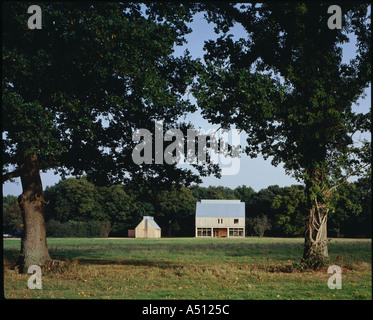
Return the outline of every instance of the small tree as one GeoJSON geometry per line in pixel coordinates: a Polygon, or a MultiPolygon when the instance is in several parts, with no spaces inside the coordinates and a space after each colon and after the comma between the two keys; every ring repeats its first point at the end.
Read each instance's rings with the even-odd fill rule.
{"type": "Polygon", "coordinates": [[[272,226],[269,219],[268,219],[267,215],[262,214],[262,215],[254,217],[252,226],[253,230],[259,237],[263,237],[265,232],[271,230],[272,226]]]}

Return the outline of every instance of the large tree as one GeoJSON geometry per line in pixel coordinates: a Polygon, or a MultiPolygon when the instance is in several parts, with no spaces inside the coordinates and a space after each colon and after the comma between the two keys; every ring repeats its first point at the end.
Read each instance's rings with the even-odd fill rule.
{"type": "Polygon", "coordinates": [[[216,24],[216,30],[222,33],[216,41],[209,41],[204,45],[207,52],[205,56],[207,68],[202,68],[194,92],[204,117],[225,127],[234,125],[248,134],[247,155],[254,157],[260,152],[265,158],[271,158],[272,164],[284,163],[285,171],[304,183],[307,203],[308,216],[306,226],[304,260],[327,257],[327,219],[331,201],[338,186],[351,176],[368,168],[370,163],[370,143],[366,141],[356,143],[355,134],[370,130],[370,114],[355,113],[351,107],[362,95],[370,82],[371,72],[371,38],[369,4],[345,2],[339,4],[343,16],[341,29],[329,29],[327,20],[334,19],[328,12],[329,4],[316,2],[298,3],[269,2],[262,4],[206,3],[207,18],[216,24]],[[352,38],[356,40],[356,55],[347,64],[343,60],[342,46],[352,38]],[[245,38],[235,39],[229,34],[230,28],[236,23],[240,24],[247,33],[245,38]]]}
{"type": "Polygon", "coordinates": [[[3,106],[2,114],[3,142],[3,182],[20,176],[23,191],[19,198],[24,224],[19,264],[21,272],[26,270],[29,265],[46,263],[50,258],[47,248],[44,215],[45,202],[40,174],[41,170],[53,169],[64,176],[70,174],[76,176],[87,174],[88,178],[103,185],[133,178],[152,177],[161,184],[168,180],[186,184],[199,179],[189,170],[183,170],[173,165],[137,165],[132,160],[131,154],[135,145],[131,138],[135,129],[142,128],[153,130],[155,120],[164,120],[165,131],[183,114],[193,108],[183,96],[194,75],[194,65],[188,53],[180,57],[172,56],[174,46],[185,42],[184,35],[190,31],[185,24],[191,20],[194,4],[149,4],[148,6],[124,2],[60,2],[40,3],[42,18],[41,29],[28,29],[28,7],[36,3],[8,2],[3,4],[3,57],[2,80],[3,106]]]}
{"type": "Polygon", "coordinates": [[[185,235],[188,231],[190,232],[193,227],[194,218],[193,215],[195,212],[196,199],[188,188],[174,186],[169,190],[164,190],[158,193],[155,200],[159,208],[159,211],[157,217],[162,224],[167,227],[167,234],[170,238],[176,232],[181,230],[181,233],[185,235]]]}

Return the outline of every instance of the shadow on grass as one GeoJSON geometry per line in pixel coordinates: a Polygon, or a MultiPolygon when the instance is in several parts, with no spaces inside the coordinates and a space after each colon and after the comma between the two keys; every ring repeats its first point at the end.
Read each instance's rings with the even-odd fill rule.
{"type": "Polygon", "coordinates": [[[113,265],[142,266],[159,268],[164,269],[177,269],[185,267],[183,264],[169,261],[158,260],[138,259],[99,259],[85,258],[80,259],[76,259],[79,264],[86,265],[113,265]]]}
{"type": "Polygon", "coordinates": [[[4,249],[3,252],[3,259],[10,262],[15,262],[17,260],[20,253],[20,250],[18,249],[4,249]]]}
{"type": "MultiPolygon", "coordinates": [[[[140,266],[154,267],[162,269],[179,269],[185,267],[181,262],[173,261],[150,259],[115,259],[101,258],[97,257],[98,253],[94,250],[85,250],[84,252],[85,258],[82,257],[82,250],[67,250],[57,251],[52,249],[48,251],[50,251],[50,255],[52,259],[63,261],[75,261],[79,264],[86,265],[117,265],[140,266]]],[[[20,253],[18,249],[4,249],[3,254],[3,258],[7,263],[7,265],[11,265],[16,262],[20,253]]]]}

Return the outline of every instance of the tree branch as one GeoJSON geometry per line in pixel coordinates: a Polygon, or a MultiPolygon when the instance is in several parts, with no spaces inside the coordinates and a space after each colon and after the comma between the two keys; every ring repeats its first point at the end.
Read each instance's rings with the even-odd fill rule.
{"type": "Polygon", "coordinates": [[[362,169],[369,165],[371,163],[366,163],[366,164],[361,166],[346,177],[338,184],[337,184],[328,190],[330,193],[333,189],[337,188],[345,182],[347,181],[347,179],[354,175],[362,169]]]}
{"type": "Polygon", "coordinates": [[[4,174],[3,173],[2,179],[3,184],[4,182],[13,178],[16,178],[20,176],[21,175],[21,171],[22,170],[19,169],[15,170],[15,171],[4,174]]]}

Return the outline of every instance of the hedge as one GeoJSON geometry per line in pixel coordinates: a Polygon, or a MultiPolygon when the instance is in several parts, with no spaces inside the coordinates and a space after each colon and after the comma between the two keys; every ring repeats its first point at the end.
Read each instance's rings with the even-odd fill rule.
{"type": "Polygon", "coordinates": [[[51,220],[46,223],[46,227],[47,237],[107,237],[110,231],[110,221],[91,221],[87,222],[70,220],[70,221],[63,223],[55,220],[51,220]]]}

